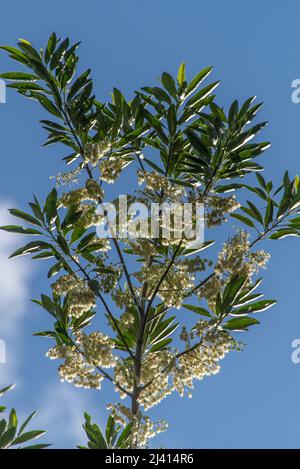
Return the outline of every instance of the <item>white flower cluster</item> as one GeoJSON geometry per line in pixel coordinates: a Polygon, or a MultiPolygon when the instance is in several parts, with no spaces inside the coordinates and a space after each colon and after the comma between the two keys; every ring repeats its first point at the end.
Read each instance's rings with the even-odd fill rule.
{"type": "Polygon", "coordinates": [[[142,365],[141,384],[151,383],[141,393],[139,397],[139,402],[146,410],[157,404],[167,396],[176,390],[182,397],[186,388],[192,389],[194,380],[200,380],[207,376],[218,373],[220,369],[219,361],[234,347],[234,340],[228,333],[221,328],[212,328],[207,321],[199,321],[191,332],[189,333],[184,329],[180,337],[187,343],[186,348],[191,350],[185,353],[179,355],[178,360],[174,354],[169,351],[165,350],[148,354],[142,365]],[[197,339],[198,341],[192,349],[191,341],[197,339]]]}
{"type": "Polygon", "coordinates": [[[80,227],[88,228],[95,225],[101,221],[102,217],[96,214],[96,207],[103,197],[104,193],[98,182],[92,179],[88,179],[86,182],[86,187],[84,188],[76,189],[65,193],[61,196],[59,201],[60,205],[66,208],[74,207],[81,212],[80,218],[76,223],[77,226],[80,227]],[[91,204],[85,202],[93,202],[91,204]]]}
{"type": "Polygon", "coordinates": [[[108,266],[110,267],[105,267],[101,273],[101,267],[98,271],[97,279],[100,287],[103,292],[106,293],[110,293],[116,286],[118,279],[121,275],[121,270],[113,266],[108,266]]]}
{"type": "Polygon", "coordinates": [[[63,194],[60,199],[60,203],[63,207],[68,208],[73,206],[77,207],[80,206],[81,202],[86,201],[92,201],[97,202],[98,198],[93,195],[89,194],[88,190],[85,188],[79,188],[81,189],[76,189],[69,192],[63,194]]]}
{"type": "Polygon", "coordinates": [[[169,373],[175,365],[175,359],[174,354],[167,350],[161,350],[163,351],[149,352],[142,363],[141,376],[141,380],[140,378],[141,386],[151,382],[152,383],[143,390],[140,394],[138,401],[143,407],[146,411],[147,410],[161,402],[166,397],[172,393],[172,388],[170,385],[170,377],[169,373]],[[160,379],[157,379],[158,375],[160,379]]]}
{"type": "Polygon", "coordinates": [[[124,405],[120,403],[113,404],[111,403],[106,406],[107,409],[111,411],[111,416],[114,418],[115,422],[125,427],[129,420],[129,422],[133,420],[134,418],[132,413],[131,410],[124,405]]]}
{"type": "Polygon", "coordinates": [[[139,418],[135,419],[129,441],[130,447],[143,448],[147,447],[148,440],[156,436],[157,434],[167,430],[168,426],[167,422],[165,421],[152,422],[148,416],[140,416],[139,418]]]}
{"type": "Polygon", "coordinates": [[[229,241],[225,243],[218,256],[218,260],[215,269],[216,273],[222,273],[226,272],[232,274],[240,273],[242,275],[246,275],[251,279],[252,275],[258,272],[260,268],[264,268],[270,257],[269,254],[262,250],[259,250],[255,252],[250,252],[249,234],[241,229],[240,232],[232,237],[229,241]]]}
{"type": "Polygon", "coordinates": [[[104,192],[97,181],[91,178],[90,178],[86,181],[85,185],[88,195],[91,198],[89,199],[97,202],[100,202],[104,195],[104,192]]]}
{"type": "MultiPolygon", "coordinates": [[[[133,359],[129,358],[123,361],[119,360],[114,370],[114,381],[123,387],[126,391],[130,393],[133,391],[134,381],[134,365],[132,360],[133,359]]],[[[122,392],[119,387],[115,387],[115,390],[120,393],[121,400],[127,397],[126,393],[122,392]]]]}
{"type": "MultiPolygon", "coordinates": [[[[168,273],[161,284],[157,294],[164,302],[166,306],[173,306],[179,309],[185,296],[186,291],[193,286],[194,275],[190,273],[186,264],[184,263],[178,262],[170,268],[168,273]]],[[[142,267],[139,272],[135,273],[135,277],[141,282],[147,282],[147,287],[146,298],[150,298],[153,292],[165,271],[166,267],[165,265],[155,264],[156,265],[142,267]]]]}
{"type": "Polygon", "coordinates": [[[76,226],[79,228],[91,228],[98,224],[102,222],[103,218],[102,216],[97,214],[96,211],[96,205],[90,205],[82,204],[77,208],[80,210],[81,214],[79,220],[76,221],[76,226]]]}
{"type": "MultiPolygon", "coordinates": [[[[177,355],[171,351],[166,349],[161,351],[149,352],[143,357],[139,382],[140,390],[138,402],[146,411],[156,405],[173,392],[176,391],[182,396],[187,388],[192,389],[194,380],[200,380],[207,376],[218,373],[220,369],[219,361],[224,358],[226,353],[233,349],[235,345],[233,338],[225,331],[220,327],[213,327],[206,321],[199,321],[190,333],[184,328],[180,338],[186,342],[186,352],[177,355]],[[195,344],[192,348],[191,342],[196,340],[195,344]]],[[[134,372],[132,360],[130,359],[125,362],[119,361],[115,369],[115,382],[117,382],[129,393],[133,391],[134,376],[134,372]]],[[[122,398],[126,398],[126,394],[116,388],[122,398]]]]}
{"type": "MultiPolygon", "coordinates": [[[[110,292],[111,296],[111,297],[117,306],[121,309],[129,307],[133,305],[133,299],[129,291],[127,286],[125,284],[124,289],[122,289],[117,287],[110,292]]],[[[130,318],[128,318],[124,321],[129,322],[126,320],[130,318]]]]}
{"type": "Polygon", "coordinates": [[[156,436],[157,434],[166,430],[168,426],[167,422],[163,420],[156,422],[152,422],[148,416],[143,416],[140,411],[135,415],[132,414],[130,410],[125,406],[119,403],[115,404],[110,404],[106,407],[111,411],[111,415],[115,421],[125,427],[129,421],[132,423],[132,428],[129,436],[126,442],[126,448],[143,448],[147,447],[148,440],[156,436]]]}
{"type": "Polygon", "coordinates": [[[217,294],[225,283],[226,278],[230,275],[240,274],[242,276],[247,276],[249,283],[253,275],[257,273],[260,268],[265,268],[266,264],[270,257],[270,255],[263,250],[259,250],[255,252],[250,252],[249,234],[241,229],[237,234],[232,237],[228,242],[224,243],[224,245],[218,256],[217,262],[215,266],[215,275],[204,284],[199,291],[200,296],[205,297],[210,307],[214,305],[217,294]]]}
{"type": "Polygon", "coordinates": [[[145,259],[146,262],[149,263],[151,257],[155,255],[156,251],[155,247],[153,243],[150,239],[143,238],[139,238],[135,240],[129,240],[128,243],[130,246],[134,254],[139,256],[145,259]]]}
{"type": "Polygon", "coordinates": [[[214,264],[213,263],[212,261],[208,259],[204,259],[199,256],[196,256],[192,257],[188,257],[181,261],[182,265],[186,266],[189,272],[194,272],[192,273],[198,272],[202,272],[206,270],[206,266],[210,267],[214,264]]]}
{"type": "Polygon", "coordinates": [[[95,332],[89,335],[82,333],[78,333],[76,339],[76,346],[71,346],[63,345],[50,348],[46,355],[49,359],[63,359],[64,363],[59,367],[58,371],[62,380],[73,383],[76,387],[93,388],[100,389],[102,380],[104,379],[102,374],[97,371],[97,367],[109,368],[116,365],[117,359],[112,352],[114,345],[113,341],[108,337],[100,332],[95,332]]]}
{"type": "Polygon", "coordinates": [[[164,199],[169,199],[173,201],[179,201],[181,197],[185,194],[184,187],[180,186],[169,181],[166,177],[155,172],[138,171],[138,181],[141,186],[145,182],[148,190],[157,194],[163,192],[164,199]]]}
{"type": "Polygon", "coordinates": [[[216,196],[208,196],[210,197],[205,198],[205,204],[208,209],[206,212],[205,219],[206,223],[209,228],[215,226],[222,224],[226,220],[225,215],[234,211],[238,209],[240,205],[237,201],[235,196],[226,197],[216,196]]]}
{"type": "Polygon", "coordinates": [[[210,329],[208,323],[205,321],[199,321],[196,325],[195,335],[201,338],[201,343],[192,350],[182,355],[178,359],[178,363],[173,373],[173,378],[174,388],[182,397],[186,388],[193,389],[193,380],[201,380],[206,376],[217,374],[220,369],[219,361],[224,358],[227,353],[234,347],[234,339],[225,331],[220,328],[216,329],[210,329]]]}
{"type": "Polygon", "coordinates": [[[79,206],[83,202],[87,201],[91,201],[97,203],[104,196],[104,192],[98,183],[93,179],[87,179],[86,183],[85,188],[81,188],[73,190],[63,194],[60,199],[60,204],[64,207],[68,208],[74,206],[79,206]]]}
{"type": "Polygon", "coordinates": [[[89,143],[85,146],[84,151],[84,157],[86,161],[91,162],[92,166],[96,166],[98,162],[103,156],[109,152],[111,148],[111,144],[108,140],[104,140],[101,142],[93,143],[89,143]]]}
{"type": "Polygon", "coordinates": [[[115,366],[117,363],[117,357],[113,355],[112,351],[114,348],[114,344],[113,340],[103,333],[98,331],[97,331],[87,335],[82,332],[77,333],[76,343],[80,346],[83,355],[88,363],[105,368],[109,368],[115,366]]]}
{"type": "Polygon", "coordinates": [[[82,279],[79,278],[74,275],[67,274],[69,275],[64,275],[58,278],[51,286],[53,293],[57,295],[64,295],[68,293],[73,290],[80,289],[82,288],[84,283],[83,283],[82,279]]]}
{"type": "Polygon", "coordinates": [[[86,362],[83,356],[77,351],[76,347],[70,347],[65,345],[63,346],[57,346],[52,348],[47,352],[46,356],[51,359],[65,359],[64,363],[58,369],[59,374],[62,382],[65,381],[72,383],[77,387],[92,388],[100,389],[102,380],[104,379],[102,375],[96,371],[94,366],[86,362]]]}
{"type": "Polygon", "coordinates": [[[119,176],[123,168],[124,164],[121,157],[119,156],[111,156],[110,158],[103,160],[100,164],[99,168],[101,175],[101,179],[106,182],[109,183],[114,183],[115,181],[119,176]]]}
{"type": "Polygon", "coordinates": [[[96,305],[95,295],[91,289],[87,286],[83,280],[75,277],[71,275],[64,275],[52,284],[52,289],[54,294],[59,295],[67,295],[67,307],[69,315],[75,317],[80,317],[83,313],[91,310],[96,305]]]}
{"type": "Polygon", "coordinates": [[[122,327],[126,329],[134,324],[134,316],[130,309],[126,309],[124,313],[121,314],[120,319],[120,323],[122,326],[122,327]]]}
{"type": "Polygon", "coordinates": [[[205,298],[207,302],[209,307],[214,310],[217,295],[220,290],[221,290],[225,283],[225,279],[221,277],[221,275],[217,273],[213,276],[207,281],[205,283],[199,290],[198,294],[200,295],[198,296],[205,298]]]}
{"type": "Polygon", "coordinates": [[[61,173],[60,173],[56,176],[51,176],[50,179],[55,179],[57,185],[69,185],[76,184],[78,183],[78,179],[81,169],[80,167],[69,172],[61,173]]]}
{"type": "Polygon", "coordinates": [[[92,290],[88,287],[84,287],[78,290],[72,290],[68,293],[67,298],[68,311],[69,315],[78,318],[84,313],[89,311],[96,306],[95,296],[92,290]]]}

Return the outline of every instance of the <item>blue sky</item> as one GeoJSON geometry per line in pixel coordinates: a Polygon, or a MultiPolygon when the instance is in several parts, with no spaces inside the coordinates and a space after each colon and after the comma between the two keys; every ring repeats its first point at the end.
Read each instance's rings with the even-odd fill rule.
{"type": "MultiPolygon", "coordinates": [[[[291,82],[300,76],[300,61],[298,57],[300,4],[295,0],[273,3],[254,0],[246,3],[232,0],[209,2],[171,0],[88,2],[52,0],[45,8],[32,0],[7,3],[1,5],[1,44],[14,45],[20,36],[42,47],[53,29],[61,36],[69,36],[74,42],[81,40],[81,67],[92,67],[97,96],[100,101],[107,100],[113,86],[120,88],[129,98],[139,86],[151,85],[163,71],[176,72],[180,62],[185,61],[189,78],[208,65],[214,65],[213,78],[222,80],[217,95],[217,102],[226,107],[235,99],[242,100],[254,95],[266,103],[259,118],[271,122],[263,134],[263,140],[271,140],[272,146],[260,161],[265,165],[265,176],[277,182],[287,167],[292,175],[299,173],[300,133],[300,106],[291,102],[291,82]]],[[[268,242],[263,245],[273,256],[264,275],[263,290],[268,298],[277,298],[279,304],[261,315],[261,325],[242,337],[248,344],[243,353],[233,353],[223,362],[221,373],[198,384],[191,399],[179,399],[176,394],[154,409],[153,416],[167,418],[171,427],[154,442],[165,447],[224,448],[283,448],[300,447],[300,409],[299,404],[300,366],[291,362],[291,342],[300,336],[299,277],[300,246],[298,239],[288,238],[278,242],[268,242]]],[[[32,332],[45,329],[50,325],[50,319],[29,300],[49,288],[44,276],[46,269],[43,265],[24,259],[7,262],[7,254],[21,241],[0,235],[0,338],[5,338],[8,348],[7,365],[0,364],[0,386],[12,381],[18,381],[18,388],[6,398],[7,404],[14,404],[22,416],[37,407],[41,409],[35,423],[48,429],[47,440],[57,447],[72,447],[79,442],[84,442],[80,429],[82,412],[87,409],[101,424],[105,417],[105,403],[111,400],[111,389],[107,384],[100,393],[74,389],[69,385],[60,385],[55,364],[44,357],[48,344],[46,340],[32,337],[32,332]]],[[[0,147],[1,163],[0,207],[1,223],[6,221],[5,208],[13,206],[25,208],[34,191],[42,199],[53,183],[48,178],[60,170],[61,148],[41,148],[45,136],[37,121],[46,115],[36,104],[25,100],[9,89],[6,104],[0,104],[0,147]]],[[[0,71],[10,71],[17,67],[2,53],[0,57],[0,71]]]]}

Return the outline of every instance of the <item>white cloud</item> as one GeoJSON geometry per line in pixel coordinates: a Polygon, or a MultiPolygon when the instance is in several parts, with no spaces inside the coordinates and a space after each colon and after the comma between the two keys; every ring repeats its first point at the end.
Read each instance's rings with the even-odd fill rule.
{"type": "Polygon", "coordinates": [[[35,422],[41,428],[45,429],[47,433],[44,438],[44,440],[53,444],[55,448],[64,447],[75,448],[77,444],[85,444],[86,438],[82,425],[84,418],[83,414],[85,410],[86,399],[80,391],[67,383],[61,383],[56,376],[57,381],[53,384],[47,387],[41,397],[39,406],[40,410],[35,422]]]}
{"type": "MultiPolygon", "coordinates": [[[[0,363],[0,385],[17,380],[18,372],[18,366],[17,357],[21,347],[22,329],[22,322],[28,305],[29,291],[29,281],[31,273],[30,265],[27,258],[7,259],[14,249],[20,246],[23,240],[21,236],[13,233],[2,231],[0,233],[0,339],[6,343],[6,364],[0,363]]],[[[1,200],[0,203],[0,225],[16,224],[16,219],[7,212],[7,207],[14,207],[13,203],[1,200]]]]}
{"type": "MultiPolygon", "coordinates": [[[[6,364],[0,363],[0,388],[12,383],[18,383],[17,392],[7,395],[8,400],[16,406],[19,416],[23,418],[28,415],[29,402],[23,403],[22,394],[24,387],[28,389],[27,376],[23,375],[20,363],[20,357],[24,355],[27,342],[24,332],[25,320],[29,305],[30,293],[30,281],[34,267],[29,257],[22,257],[14,259],[8,259],[9,255],[16,249],[26,243],[26,237],[0,230],[0,347],[5,341],[6,349],[6,364]]],[[[92,405],[94,411],[97,411],[92,404],[88,393],[77,389],[66,383],[60,383],[58,376],[55,372],[53,376],[42,376],[39,381],[40,385],[31,390],[32,409],[39,408],[39,414],[34,420],[33,428],[45,429],[47,433],[42,440],[46,442],[53,443],[54,447],[75,448],[76,444],[84,444],[86,440],[85,434],[82,428],[84,410],[86,410],[86,405],[92,405]]],[[[0,200],[0,225],[18,224],[18,220],[7,212],[7,208],[16,206],[13,202],[0,200]]]]}
{"type": "MultiPolygon", "coordinates": [[[[0,230],[0,353],[4,343],[6,347],[6,364],[0,362],[0,388],[12,383],[18,383],[17,392],[6,396],[16,407],[20,418],[25,418],[28,414],[28,408],[31,404],[27,400],[23,401],[22,397],[23,383],[27,388],[29,383],[25,383],[27,377],[23,376],[20,357],[26,354],[25,319],[29,304],[30,292],[30,281],[33,271],[32,263],[29,257],[22,257],[14,259],[8,259],[9,255],[16,249],[27,242],[25,237],[17,234],[7,232],[0,230]]],[[[38,408],[39,412],[33,423],[34,428],[38,427],[46,430],[46,434],[43,438],[43,442],[53,443],[54,447],[75,448],[76,444],[83,444],[87,441],[82,425],[84,419],[83,414],[88,407],[92,408],[92,414],[97,420],[96,410],[91,394],[87,391],[77,389],[66,383],[61,383],[56,372],[38,388],[32,390],[32,409],[38,408]]],[[[13,202],[0,200],[0,226],[18,224],[18,220],[7,212],[7,208],[16,206],[13,202]]]]}

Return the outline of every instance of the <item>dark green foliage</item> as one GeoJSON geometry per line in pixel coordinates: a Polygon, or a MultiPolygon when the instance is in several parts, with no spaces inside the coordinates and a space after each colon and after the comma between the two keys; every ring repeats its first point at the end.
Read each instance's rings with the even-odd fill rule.
{"type": "MultiPolygon", "coordinates": [[[[16,449],[42,449],[46,448],[50,446],[49,444],[36,444],[28,446],[23,446],[25,442],[26,444],[30,441],[40,438],[41,436],[45,434],[45,431],[37,430],[25,431],[32,418],[36,415],[36,411],[29,415],[25,421],[20,425],[19,424],[17,415],[15,409],[13,409],[9,412],[8,421],[4,418],[0,419],[0,449],[8,449],[13,447],[16,449]]],[[[9,386],[0,390],[0,397],[8,391],[14,388],[14,386],[9,386]]],[[[3,413],[7,408],[2,406],[0,408],[0,413],[3,413]]]]}
{"type": "Polygon", "coordinates": [[[124,427],[116,423],[114,418],[110,415],[107,422],[106,427],[105,434],[102,433],[98,425],[92,423],[90,415],[87,413],[85,413],[85,423],[82,425],[85,431],[88,439],[87,447],[78,445],[78,449],[121,449],[128,448],[128,438],[130,435],[132,424],[129,424],[124,427]]]}

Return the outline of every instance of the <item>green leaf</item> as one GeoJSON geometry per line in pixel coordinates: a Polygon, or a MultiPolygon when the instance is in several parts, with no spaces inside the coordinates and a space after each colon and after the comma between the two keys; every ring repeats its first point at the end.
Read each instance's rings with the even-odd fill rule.
{"type": "Polygon", "coordinates": [[[187,309],[196,313],[204,316],[211,317],[211,315],[209,311],[204,308],[197,306],[185,304],[182,305],[182,306],[187,309]]]}
{"type": "Polygon", "coordinates": [[[232,126],[234,123],[236,119],[238,112],[238,102],[235,100],[231,105],[229,110],[228,117],[228,121],[230,126],[232,126]]]}
{"type": "Polygon", "coordinates": [[[0,46],[0,49],[4,50],[10,54],[11,54],[10,57],[19,62],[28,66],[29,64],[28,58],[25,55],[25,54],[15,47],[7,46],[0,46]]]}
{"type": "Polygon", "coordinates": [[[56,338],[56,333],[52,331],[41,331],[43,332],[39,332],[33,333],[33,336],[45,337],[52,338],[56,338]]]}
{"type": "Polygon", "coordinates": [[[268,191],[268,188],[264,178],[261,174],[256,174],[256,177],[259,183],[264,190],[268,191]]]}
{"type": "MultiPolygon", "coordinates": [[[[263,294],[259,293],[251,295],[247,292],[246,296],[244,293],[243,293],[236,298],[233,306],[236,307],[245,306],[243,305],[248,304],[253,302],[256,300],[257,300],[263,296],[263,294]]],[[[233,316],[234,315],[234,311],[232,311],[233,316]]]]}
{"type": "Polygon", "coordinates": [[[179,86],[183,86],[186,80],[186,67],[184,62],[182,62],[179,67],[177,77],[177,79],[179,86]]]}
{"type": "Polygon", "coordinates": [[[40,438],[41,436],[45,434],[45,431],[38,430],[34,430],[32,431],[26,432],[19,436],[14,440],[14,445],[19,444],[36,439],[40,438]]]}
{"type": "Polygon", "coordinates": [[[77,246],[77,250],[81,251],[82,249],[86,248],[91,241],[95,238],[96,234],[95,232],[91,232],[93,233],[89,233],[81,239],[77,246]]]}
{"type": "Polygon", "coordinates": [[[106,431],[106,439],[109,445],[115,431],[115,422],[114,418],[110,415],[107,422],[106,431]]]}
{"type": "Polygon", "coordinates": [[[43,449],[47,448],[51,446],[51,444],[35,444],[37,445],[33,445],[22,447],[22,449],[43,449]]]}
{"type": "Polygon", "coordinates": [[[35,75],[21,72],[7,72],[9,73],[4,73],[0,74],[0,78],[2,78],[8,80],[17,81],[15,80],[26,81],[31,82],[39,79],[39,77],[35,75]]]}
{"type": "Polygon", "coordinates": [[[192,255],[202,251],[208,248],[216,242],[214,241],[205,241],[202,246],[198,248],[188,248],[183,251],[183,255],[186,256],[192,255]]]}
{"type": "Polygon", "coordinates": [[[39,203],[35,196],[34,195],[35,203],[31,202],[29,204],[33,213],[37,219],[41,221],[43,224],[44,220],[44,216],[43,214],[39,203]]]}
{"type": "Polygon", "coordinates": [[[14,384],[9,386],[8,386],[4,388],[0,389],[0,397],[4,395],[7,392],[15,388],[16,385],[14,384]]]}
{"type": "Polygon", "coordinates": [[[150,352],[152,352],[157,351],[163,349],[172,342],[173,339],[171,338],[165,338],[161,340],[160,340],[153,345],[150,350],[150,352]]]}
{"type": "Polygon", "coordinates": [[[297,230],[291,229],[281,229],[274,233],[268,238],[273,240],[280,239],[290,236],[300,236],[300,234],[297,230]]]}
{"type": "Polygon", "coordinates": [[[99,449],[107,449],[107,445],[105,440],[99,428],[96,424],[91,424],[91,418],[86,412],[85,415],[86,420],[84,426],[84,428],[89,439],[89,441],[88,446],[91,447],[99,449]]]}
{"type": "Polygon", "coordinates": [[[31,91],[36,92],[41,93],[39,92],[48,93],[50,92],[36,83],[32,82],[26,82],[16,81],[18,82],[14,82],[7,85],[8,88],[17,89],[18,92],[23,95],[30,98],[31,96],[31,91]]]}
{"type": "Polygon", "coordinates": [[[67,38],[65,38],[57,48],[53,54],[50,61],[50,68],[51,70],[55,69],[63,58],[69,45],[69,39],[67,38]]]}
{"type": "Polygon", "coordinates": [[[80,91],[88,84],[89,84],[91,80],[88,80],[89,75],[91,71],[92,70],[88,69],[78,77],[71,87],[68,96],[68,101],[69,101],[80,91]]]}
{"type": "Polygon", "coordinates": [[[56,106],[51,102],[49,98],[46,97],[46,96],[39,93],[31,93],[32,97],[34,97],[34,99],[38,100],[43,107],[45,109],[53,115],[59,118],[61,118],[61,116],[60,112],[56,106]]]}
{"type": "Polygon", "coordinates": [[[273,219],[273,214],[274,204],[271,198],[270,200],[269,198],[265,214],[264,223],[265,227],[267,228],[272,221],[273,219]]]}
{"type": "Polygon", "coordinates": [[[20,218],[34,225],[41,226],[41,223],[34,217],[20,210],[16,209],[10,209],[8,210],[10,214],[18,218],[20,218]]]}
{"type": "Polygon", "coordinates": [[[16,427],[10,427],[4,432],[0,438],[0,449],[7,449],[13,443],[16,432],[16,427]]]}
{"type": "Polygon", "coordinates": [[[246,305],[234,310],[229,314],[233,315],[239,315],[255,313],[264,311],[268,309],[276,303],[276,300],[262,300],[255,303],[248,305],[246,305]]]}
{"type": "Polygon", "coordinates": [[[262,278],[258,278],[253,284],[246,288],[246,290],[242,292],[240,296],[237,299],[238,302],[240,302],[240,300],[243,300],[249,296],[252,292],[256,290],[257,287],[261,284],[262,280],[262,278]]]}
{"type": "Polygon", "coordinates": [[[213,67],[206,67],[195,76],[188,85],[187,88],[186,93],[186,97],[187,97],[196,90],[201,83],[211,72],[213,67]]]}
{"type": "Polygon", "coordinates": [[[13,252],[9,257],[10,258],[12,258],[17,257],[22,255],[26,255],[44,248],[48,248],[50,247],[48,243],[41,241],[34,241],[36,242],[31,242],[13,252]]]}
{"type": "Polygon", "coordinates": [[[167,118],[168,126],[171,136],[174,136],[176,132],[177,121],[176,120],[176,113],[175,106],[173,105],[171,105],[168,111],[167,118]]]}
{"type": "Polygon", "coordinates": [[[30,42],[24,39],[20,39],[18,43],[18,44],[20,48],[23,52],[29,59],[33,59],[34,61],[41,62],[41,60],[40,56],[33,46],[32,46],[30,42]]]}
{"type": "Polygon", "coordinates": [[[168,136],[167,136],[163,130],[162,126],[159,120],[148,111],[145,109],[143,110],[145,117],[147,120],[155,130],[158,137],[160,138],[163,143],[167,145],[169,142],[168,136]]]}
{"type": "Polygon", "coordinates": [[[50,297],[44,294],[41,294],[41,303],[44,309],[48,311],[52,316],[56,317],[55,312],[55,306],[53,302],[50,297]]]}
{"type": "Polygon", "coordinates": [[[163,72],[161,79],[162,84],[172,97],[175,98],[177,97],[177,90],[175,82],[172,76],[166,72],[163,72]]]}
{"type": "Polygon", "coordinates": [[[56,218],[57,214],[57,192],[55,188],[48,194],[45,205],[44,210],[46,214],[47,220],[49,224],[53,223],[56,218]]]}
{"type": "Polygon", "coordinates": [[[60,262],[58,262],[52,266],[49,270],[47,276],[47,278],[50,278],[57,274],[63,267],[62,263],[60,262]]]}
{"type": "Polygon", "coordinates": [[[32,235],[42,235],[43,233],[37,230],[33,229],[25,228],[21,226],[11,225],[4,225],[6,226],[1,226],[0,229],[8,232],[12,232],[16,233],[32,235]]]}
{"type": "Polygon", "coordinates": [[[224,290],[222,300],[222,310],[227,308],[234,302],[238,295],[243,289],[247,280],[247,276],[240,276],[240,274],[236,274],[227,284],[224,290]]]}
{"type": "Polygon", "coordinates": [[[54,257],[52,251],[46,251],[42,252],[38,254],[33,256],[32,259],[49,259],[54,257]]]}
{"type": "Polygon", "coordinates": [[[254,96],[249,98],[242,104],[239,114],[239,119],[244,116],[247,112],[250,106],[256,98],[256,96],[254,96]]]}
{"type": "Polygon", "coordinates": [[[185,132],[192,147],[197,151],[200,156],[201,154],[203,158],[204,156],[204,161],[206,165],[208,164],[210,155],[208,150],[207,148],[202,142],[196,131],[192,129],[188,128],[185,132]]]}
{"type": "Polygon", "coordinates": [[[145,162],[159,173],[162,174],[164,174],[164,171],[158,166],[150,160],[149,159],[145,157],[144,160],[145,162]]]}
{"type": "Polygon", "coordinates": [[[132,428],[133,424],[131,423],[129,423],[124,429],[121,434],[118,440],[117,441],[116,447],[121,449],[126,442],[126,441],[130,435],[132,428]]]}
{"type": "MultiPolygon", "coordinates": [[[[5,419],[2,419],[0,422],[0,437],[3,434],[7,427],[7,423],[5,419]]],[[[1,409],[5,410],[6,408],[4,407],[1,409]]]]}
{"type": "Polygon", "coordinates": [[[241,331],[248,330],[248,327],[254,325],[259,324],[259,321],[253,318],[243,317],[239,318],[235,318],[228,321],[226,323],[223,327],[227,330],[236,331],[241,331]]]}
{"type": "Polygon", "coordinates": [[[9,421],[8,426],[9,428],[13,427],[17,427],[18,423],[18,420],[17,415],[15,409],[12,409],[10,412],[9,417],[9,421]]]}
{"type": "Polygon", "coordinates": [[[252,216],[258,221],[262,224],[263,224],[263,221],[262,216],[259,210],[252,202],[247,200],[247,205],[248,203],[249,208],[251,211],[252,216]]]}
{"type": "Polygon", "coordinates": [[[37,413],[37,411],[33,411],[35,412],[31,413],[23,423],[20,428],[19,433],[18,431],[18,435],[22,434],[22,432],[23,432],[25,428],[31,420],[37,413]]]}
{"type": "Polygon", "coordinates": [[[64,253],[68,255],[70,252],[68,244],[64,237],[58,234],[57,241],[61,249],[64,253]]]}
{"type": "Polygon", "coordinates": [[[255,226],[253,222],[248,218],[240,214],[234,214],[234,213],[230,216],[242,222],[248,226],[254,228],[255,228],[255,226]]]}
{"type": "Polygon", "coordinates": [[[54,32],[50,35],[45,52],[45,62],[48,63],[51,58],[56,46],[57,42],[57,38],[55,32],[54,32]]]}

